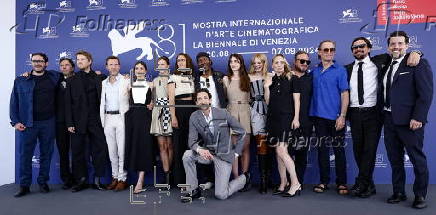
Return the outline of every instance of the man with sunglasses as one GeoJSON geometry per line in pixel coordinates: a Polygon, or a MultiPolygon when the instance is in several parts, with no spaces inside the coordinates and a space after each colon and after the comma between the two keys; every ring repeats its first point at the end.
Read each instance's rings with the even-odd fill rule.
{"type": "Polygon", "coordinates": [[[30,186],[32,182],[32,160],[37,141],[39,142],[39,175],[37,179],[41,193],[48,193],[50,190],[47,184],[49,177],[50,166],[55,138],[55,101],[56,85],[60,76],[58,72],[46,70],[48,63],[48,57],[43,53],[33,53],[31,56],[32,70],[27,77],[21,76],[16,78],[10,100],[10,114],[11,124],[18,132],[20,146],[19,175],[20,190],[13,196],[20,197],[30,193],[30,186]]]}
{"type": "MultiPolygon", "coordinates": [[[[378,143],[381,135],[382,121],[382,96],[380,84],[382,77],[382,69],[383,65],[389,64],[389,55],[384,53],[370,58],[370,53],[372,46],[371,42],[365,37],[356,37],[351,44],[351,50],[354,57],[355,61],[346,66],[350,88],[350,106],[348,110],[348,118],[350,122],[351,131],[353,142],[353,149],[355,158],[359,172],[354,184],[350,191],[352,195],[367,198],[376,193],[375,186],[373,180],[373,174],[378,143]]],[[[419,54],[414,52],[413,57],[409,59],[409,65],[414,66],[420,57],[419,54]]]]}
{"type": "Polygon", "coordinates": [[[310,105],[312,94],[312,75],[309,71],[309,66],[311,62],[308,53],[304,51],[298,51],[294,56],[294,69],[293,71],[295,76],[292,78],[296,78],[296,84],[300,91],[300,114],[299,118],[300,120],[301,136],[304,137],[305,142],[301,142],[299,139],[295,148],[289,153],[295,156],[295,165],[298,181],[303,184],[304,180],[304,176],[307,165],[307,152],[309,144],[310,137],[312,133],[313,127],[312,121],[309,117],[309,113],[310,105]]]}
{"type": "Polygon", "coordinates": [[[330,147],[333,147],[335,161],[336,175],[336,185],[338,194],[343,195],[348,194],[346,168],[345,146],[344,142],[345,128],[345,118],[349,102],[349,86],[347,80],[347,73],[344,67],[338,64],[334,61],[335,53],[335,42],[330,40],[325,40],[320,43],[318,49],[318,57],[322,62],[313,69],[313,94],[311,102],[310,113],[314,120],[315,129],[318,142],[318,159],[320,175],[320,183],[314,187],[313,191],[319,193],[323,193],[328,187],[330,180],[330,147]]]}

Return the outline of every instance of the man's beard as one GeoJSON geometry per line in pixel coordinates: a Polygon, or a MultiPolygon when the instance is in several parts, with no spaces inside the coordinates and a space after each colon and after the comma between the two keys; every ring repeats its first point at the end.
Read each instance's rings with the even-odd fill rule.
{"type": "Polygon", "coordinates": [[[296,66],[295,65],[295,70],[298,72],[303,73],[307,71],[308,70],[304,70],[304,72],[300,67],[296,66]]]}
{"type": "Polygon", "coordinates": [[[39,74],[43,73],[44,71],[44,69],[39,71],[34,70],[34,72],[38,73],[39,74]]]}

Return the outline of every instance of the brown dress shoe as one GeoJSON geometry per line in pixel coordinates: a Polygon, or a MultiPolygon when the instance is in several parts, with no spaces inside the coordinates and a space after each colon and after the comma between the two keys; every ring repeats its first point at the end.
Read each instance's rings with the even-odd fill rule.
{"type": "Polygon", "coordinates": [[[116,192],[124,190],[128,188],[128,184],[124,181],[119,181],[114,190],[116,192]]]}
{"type": "Polygon", "coordinates": [[[113,178],[111,183],[107,188],[108,190],[112,190],[116,188],[118,183],[119,183],[118,180],[113,178]]]}

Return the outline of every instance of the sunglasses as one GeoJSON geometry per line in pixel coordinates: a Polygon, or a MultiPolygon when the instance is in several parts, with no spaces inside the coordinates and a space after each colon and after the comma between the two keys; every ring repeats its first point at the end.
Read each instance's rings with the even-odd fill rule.
{"type": "Polygon", "coordinates": [[[302,59],[298,59],[296,60],[300,62],[300,64],[305,64],[310,65],[311,63],[311,61],[309,60],[302,59]]]}
{"type": "Polygon", "coordinates": [[[353,51],[354,50],[361,48],[362,49],[366,47],[368,45],[364,44],[359,44],[361,45],[354,45],[351,47],[353,51]]]}
{"type": "Polygon", "coordinates": [[[334,52],[337,50],[334,48],[325,48],[321,50],[323,50],[323,52],[334,52]]]}

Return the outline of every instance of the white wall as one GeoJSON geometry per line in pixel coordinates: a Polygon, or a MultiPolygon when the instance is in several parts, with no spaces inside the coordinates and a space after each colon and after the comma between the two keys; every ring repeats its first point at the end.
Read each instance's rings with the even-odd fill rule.
{"type": "Polygon", "coordinates": [[[15,34],[9,30],[15,23],[15,6],[16,2],[12,0],[3,1],[0,10],[1,17],[0,28],[0,42],[1,52],[0,56],[2,64],[0,83],[0,96],[1,100],[0,105],[0,185],[11,183],[15,182],[15,134],[14,129],[10,126],[9,111],[9,99],[15,76],[15,34]]]}

